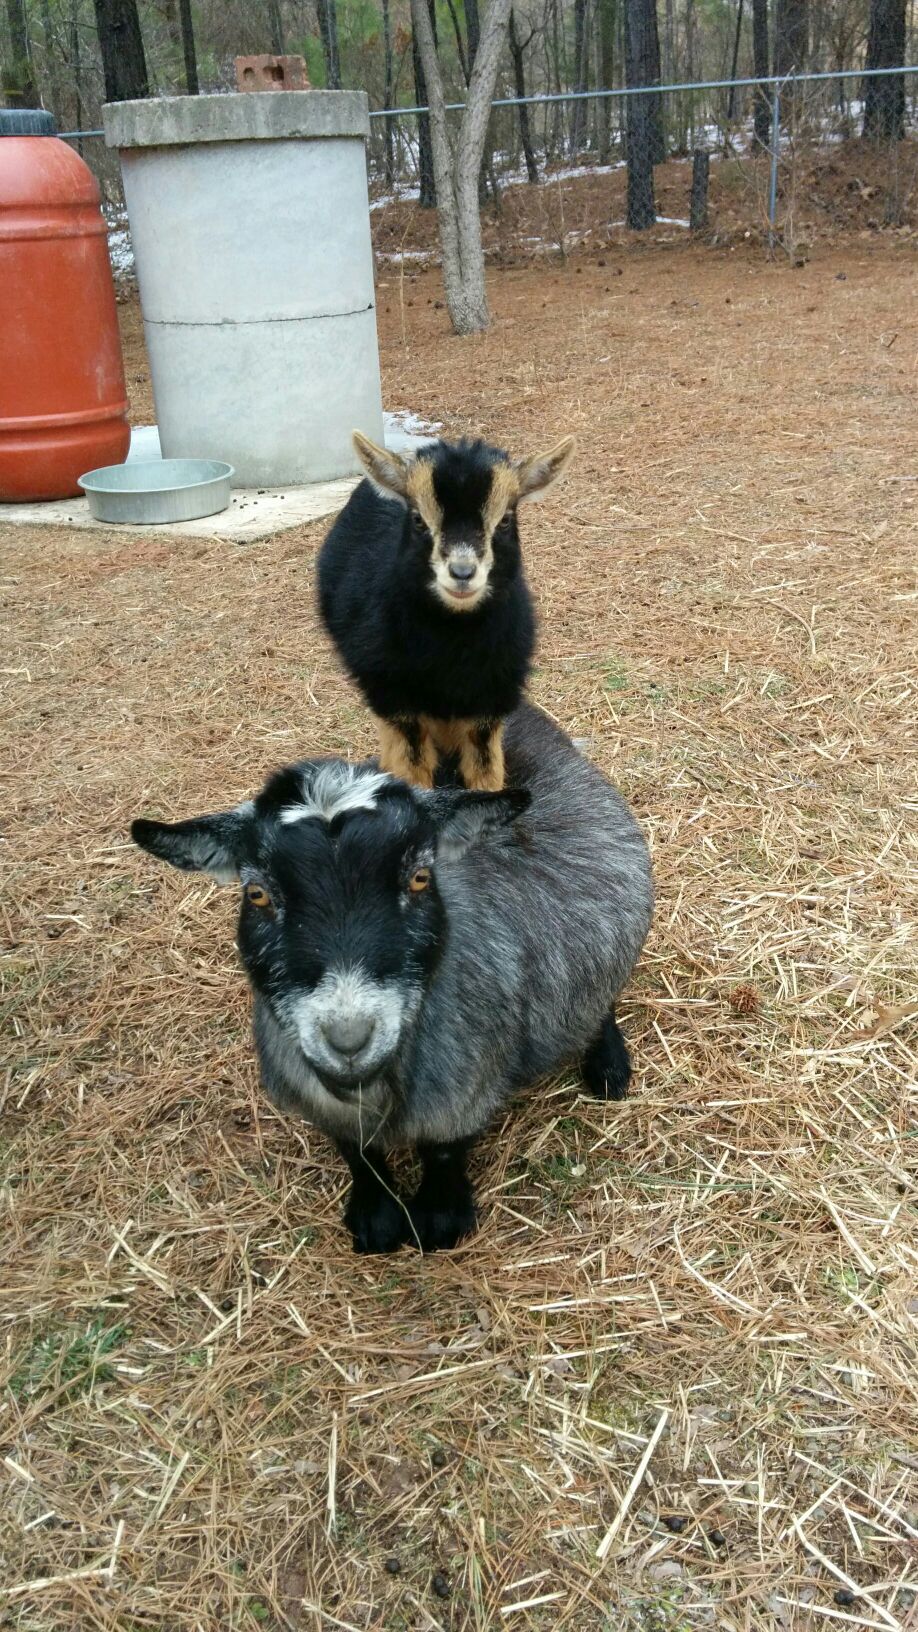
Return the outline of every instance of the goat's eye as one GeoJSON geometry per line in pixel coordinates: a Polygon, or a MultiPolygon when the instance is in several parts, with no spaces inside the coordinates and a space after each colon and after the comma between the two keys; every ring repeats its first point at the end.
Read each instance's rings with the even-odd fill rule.
{"type": "Polygon", "coordinates": [[[497,526],[496,531],[500,537],[505,538],[509,536],[512,530],[513,522],[513,515],[512,511],[507,511],[501,519],[497,526]]]}
{"type": "Polygon", "coordinates": [[[426,524],[423,517],[418,509],[412,507],[411,514],[411,520],[414,527],[417,531],[422,532],[426,531],[426,524]]]}
{"type": "Polygon", "coordinates": [[[429,867],[419,867],[414,870],[409,880],[409,890],[413,893],[417,894],[422,892],[428,888],[431,881],[431,871],[429,867]]]}
{"type": "Polygon", "coordinates": [[[262,886],[256,883],[248,883],[245,888],[245,897],[249,904],[260,909],[266,909],[271,907],[273,903],[270,895],[262,886]]]}

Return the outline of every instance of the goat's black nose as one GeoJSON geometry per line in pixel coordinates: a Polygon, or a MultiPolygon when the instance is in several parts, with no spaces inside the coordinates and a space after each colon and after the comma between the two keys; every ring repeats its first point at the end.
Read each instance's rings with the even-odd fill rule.
{"type": "Polygon", "coordinates": [[[354,1056],[361,1052],[369,1041],[375,1028],[375,1021],[371,1018],[352,1016],[351,1017],[331,1018],[322,1023],[322,1031],[326,1040],[333,1050],[341,1055],[354,1056]]]}
{"type": "Polygon", "coordinates": [[[466,583],[472,579],[477,567],[477,561],[464,558],[450,559],[448,564],[450,576],[459,583],[466,583]]]}

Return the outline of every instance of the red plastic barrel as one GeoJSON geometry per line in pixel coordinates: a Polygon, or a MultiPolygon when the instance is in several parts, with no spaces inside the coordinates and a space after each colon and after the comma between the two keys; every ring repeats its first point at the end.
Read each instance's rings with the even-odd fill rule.
{"type": "Polygon", "coordinates": [[[77,495],[77,477],[95,467],[124,461],[130,437],[114,290],[98,187],[89,169],[73,150],[55,137],[49,115],[0,111],[0,502],[53,499],[77,495]],[[10,134],[21,129],[47,130],[52,134],[10,134]]]}

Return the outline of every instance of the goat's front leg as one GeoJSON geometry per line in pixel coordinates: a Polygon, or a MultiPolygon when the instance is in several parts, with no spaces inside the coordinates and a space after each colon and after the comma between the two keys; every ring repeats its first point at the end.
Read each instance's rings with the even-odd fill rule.
{"type": "Polygon", "coordinates": [[[421,787],[432,789],[438,761],[435,744],[424,722],[420,718],[405,716],[394,718],[378,718],[379,756],[380,769],[394,776],[421,787]]]}
{"type": "MultiPolygon", "coordinates": [[[[411,1222],[422,1250],[426,1252],[454,1247],[465,1237],[473,1233],[478,1225],[472,1184],[466,1172],[468,1154],[474,1141],[466,1139],[449,1143],[418,1145],[418,1152],[422,1165],[422,1176],[417,1192],[409,1204],[411,1222]]],[[[413,1238],[410,1230],[407,1238],[410,1244],[413,1238]]]]}
{"type": "Polygon", "coordinates": [[[467,789],[486,792],[500,792],[505,782],[505,769],[503,747],[503,719],[482,719],[466,722],[460,744],[460,774],[467,789]]]}
{"type": "Polygon", "coordinates": [[[352,1178],[352,1185],[343,1213],[344,1223],[351,1233],[355,1252],[363,1254],[392,1252],[398,1249],[410,1235],[406,1208],[394,1194],[394,1184],[386,1159],[380,1153],[361,1148],[355,1143],[339,1139],[338,1148],[348,1165],[352,1178]]]}

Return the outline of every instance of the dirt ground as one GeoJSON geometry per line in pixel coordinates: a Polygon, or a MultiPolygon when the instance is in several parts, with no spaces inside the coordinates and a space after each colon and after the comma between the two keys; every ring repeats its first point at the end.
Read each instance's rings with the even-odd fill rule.
{"type": "MultiPolygon", "coordinates": [[[[219,809],[251,793],[270,766],[317,751],[360,755],[372,742],[364,711],[339,672],[312,609],[318,525],[252,544],[0,527],[5,636],[2,663],[4,1074],[0,1079],[3,1166],[0,1626],[45,1629],[563,1629],[582,1630],[914,1628],[918,1530],[915,838],[916,694],[915,260],[912,244],[878,237],[827,247],[799,270],[751,251],[648,247],[492,272],[493,328],[469,341],[450,337],[436,271],[379,273],[385,402],[528,453],[575,431],[580,451],[566,485],[526,515],[524,545],[543,625],[533,692],[633,801],[655,852],[657,923],[621,1014],[637,1067],[631,1100],[607,1107],[581,1097],[574,1072],[519,1100],[476,1156],[482,1230],[453,1255],[354,1258],[339,1219],[345,1174],[320,1137],[270,1109],[256,1085],[244,981],[233,954],[234,894],[156,867],[127,841],[131,817],[219,809]]],[[[152,417],[136,304],[121,306],[136,419],[152,417]]]]}

